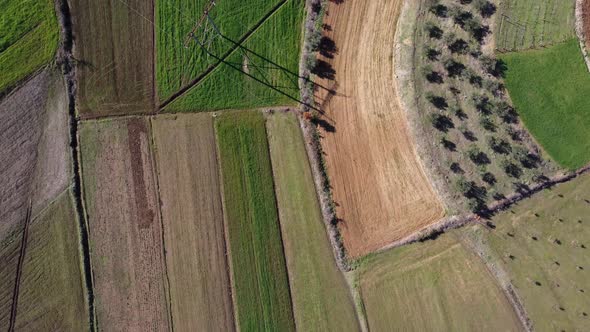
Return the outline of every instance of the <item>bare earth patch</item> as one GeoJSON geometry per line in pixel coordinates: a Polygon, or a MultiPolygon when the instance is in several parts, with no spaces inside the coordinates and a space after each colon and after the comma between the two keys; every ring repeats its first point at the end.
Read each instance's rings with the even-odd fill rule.
{"type": "Polygon", "coordinates": [[[321,60],[334,70],[335,80],[330,80],[329,71],[319,75],[326,77],[317,83],[335,90],[335,95],[330,95],[323,89],[317,90],[316,99],[326,112],[324,119],[333,127],[323,131],[322,142],[337,209],[337,216],[341,219],[340,227],[349,256],[358,257],[380,248],[427,226],[444,216],[444,209],[427,178],[417,157],[407,124],[406,116],[397,99],[394,65],[394,41],[398,17],[403,0],[389,1],[346,1],[340,5],[331,1],[325,23],[331,27],[325,33],[325,37],[333,40],[337,49],[333,58],[323,56],[321,60]]]}

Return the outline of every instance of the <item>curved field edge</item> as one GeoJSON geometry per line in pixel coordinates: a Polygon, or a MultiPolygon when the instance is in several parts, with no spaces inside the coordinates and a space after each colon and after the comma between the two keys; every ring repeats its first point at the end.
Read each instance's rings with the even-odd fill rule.
{"type": "Polygon", "coordinates": [[[53,1],[49,0],[29,1],[8,0],[2,2],[0,6],[0,19],[3,23],[0,29],[0,73],[0,98],[21,82],[53,59],[57,49],[59,37],[59,29],[53,1]],[[30,3],[26,11],[21,9],[25,1],[30,3]]]}
{"type": "Polygon", "coordinates": [[[276,112],[267,117],[267,128],[282,235],[292,295],[294,313],[297,329],[304,331],[359,331],[359,324],[355,313],[354,304],[344,276],[338,268],[327,236],[318,201],[299,123],[295,113],[276,112]]]}
{"type": "Polygon", "coordinates": [[[445,234],[435,240],[412,244],[383,253],[371,255],[361,261],[357,272],[357,282],[363,301],[370,330],[389,330],[394,327],[409,330],[498,331],[521,331],[521,325],[508,300],[477,256],[467,250],[450,234],[445,234]]]}
{"type": "Polygon", "coordinates": [[[270,330],[295,330],[288,278],[281,237],[267,137],[264,116],[259,112],[233,112],[222,114],[215,119],[215,126],[221,171],[224,216],[230,256],[230,266],[233,286],[234,308],[237,318],[237,325],[240,330],[248,331],[261,329],[270,330]]]}
{"type": "Polygon", "coordinates": [[[505,82],[516,108],[528,129],[551,157],[561,165],[571,170],[582,167],[590,161],[590,101],[587,97],[590,93],[590,75],[583,59],[578,40],[574,38],[566,42],[543,49],[504,54],[501,58],[505,61],[507,68],[505,82]]]}
{"type": "Polygon", "coordinates": [[[337,52],[323,52],[318,61],[319,67],[326,67],[325,72],[314,80],[325,89],[317,89],[315,97],[326,113],[322,115],[321,142],[332,187],[339,227],[348,255],[354,258],[362,256],[407,236],[439,220],[444,214],[444,208],[427,178],[415,151],[405,112],[399,103],[395,84],[394,57],[396,28],[403,1],[382,1],[360,2],[347,1],[340,3],[330,1],[325,22],[324,39],[333,41],[337,52]]]}
{"type": "MultiPolygon", "coordinates": [[[[293,98],[299,99],[298,72],[300,55],[304,9],[304,0],[287,0],[278,10],[268,17],[264,23],[247,39],[210,73],[206,76],[196,85],[164,108],[164,112],[189,112],[234,109],[246,109],[295,104],[292,99],[273,90],[271,86],[281,90],[293,98]],[[246,76],[240,70],[246,72],[267,85],[246,76]],[[241,46],[247,50],[242,51],[241,46]]],[[[203,54],[201,49],[193,51],[197,54],[203,54]]]]}

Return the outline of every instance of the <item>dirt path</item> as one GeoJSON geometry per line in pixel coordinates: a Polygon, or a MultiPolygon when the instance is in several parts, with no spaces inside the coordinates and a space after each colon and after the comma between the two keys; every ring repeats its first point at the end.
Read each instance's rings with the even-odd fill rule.
{"type": "Polygon", "coordinates": [[[373,1],[347,0],[340,4],[331,1],[325,23],[329,26],[324,37],[334,40],[336,49],[332,59],[327,51],[322,59],[328,78],[320,80],[319,85],[333,87],[336,93],[330,96],[323,90],[318,91],[316,98],[326,113],[324,120],[331,124],[323,132],[323,145],[337,209],[337,215],[341,220],[340,226],[348,253],[352,257],[361,256],[423,228],[442,217],[444,213],[443,207],[428,181],[415,152],[406,121],[406,116],[397,99],[394,66],[394,41],[398,17],[403,0],[373,1]],[[335,80],[330,80],[330,65],[334,72],[335,80]]]}

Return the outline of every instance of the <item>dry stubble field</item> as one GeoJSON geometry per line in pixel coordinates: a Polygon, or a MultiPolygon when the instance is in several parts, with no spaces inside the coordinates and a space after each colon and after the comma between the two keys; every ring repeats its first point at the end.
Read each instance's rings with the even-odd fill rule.
{"type": "Polygon", "coordinates": [[[154,1],[128,0],[107,0],[95,1],[73,0],[70,3],[72,15],[74,39],[74,56],[77,60],[76,75],[78,91],[76,101],[78,112],[84,117],[91,117],[114,114],[126,114],[150,111],[154,106],[154,33],[152,23],[147,20],[154,17],[154,1]]]}
{"type": "Polygon", "coordinates": [[[81,331],[88,327],[88,311],[85,295],[83,274],[79,247],[78,222],[75,213],[72,193],[68,190],[61,194],[31,222],[27,242],[27,249],[23,264],[18,297],[18,305],[15,326],[15,331],[81,331]]]}
{"type": "Polygon", "coordinates": [[[363,264],[359,271],[359,282],[370,331],[376,331],[521,331],[519,319],[513,311],[509,301],[479,258],[465,248],[451,235],[444,235],[436,240],[413,244],[369,257],[363,264]]]}
{"type": "Polygon", "coordinates": [[[397,99],[393,61],[395,31],[402,0],[381,1],[346,1],[341,4],[330,2],[326,23],[332,28],[324,34],[333,40],[338,50],[333,59],[322,58],[332,65],[335,72],[335,81],[325,80],[318,81],[321,85],[334,87],[336,94],[330,98],[323,91],[316,96],[319,103],[324,104],[325,120],[334,125],[335,131],[324,131],[322,142],[337,208],[337,215],[341,220],[340,227],[348,254],[352,257],[358,257],[405,237],[439,219],[444,215],[444,209],[428,180],[417,157],[407,123],[406,116],[397,99]]]}
{"type": "Polygon", "coordinates": [[[169,328],[168,306],[165,289],[165,269],[162,244],[162,230],[155,186],[155,177],[150,150],[149,126],[144,118],[124,118],[118,120],[82,122],[80,133],[83,185],[88,222],[90,250],[96,300],[97,325],[104,331],[127,330],[164,330],[169,328]]]}
{"type": "Polygon", "coordinates": [[[214,127],[211,114],[189,114],[187,115],[159,116],[152,120],[155,152],[160,192],[167,266],[170,284],[170,297],[174,329],[178,331],[202,330],[207,331],[221,330],[226,331],[234,330],[234,323],[228,266],[226,258],[226,251],[214,127]]]}

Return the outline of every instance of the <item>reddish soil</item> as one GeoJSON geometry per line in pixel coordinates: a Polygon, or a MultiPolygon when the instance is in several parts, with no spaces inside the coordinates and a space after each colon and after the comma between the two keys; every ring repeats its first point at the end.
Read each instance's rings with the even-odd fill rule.
{"type": "Polygon", "coordinates": [[[329,124],[321,135],[329,175],[331,180],[339,225],[348,254],[353,257],[359,257],[421,229],[441,218],[444,213],[443,207],[427,178],[415,151],[404,110],[400,106],[397,96],[394,68],[394,42],[399,12],[403,0],[382,0],[360,1],[347,0],[343,2],[331,1],[326,18],[325,45],[329,46],[320,59],[321,76],[320,85],[335,89],[335,94],[329,95],[325,89],[319,89],[316,96],[326,113],[324,119],[329,124]]]}

